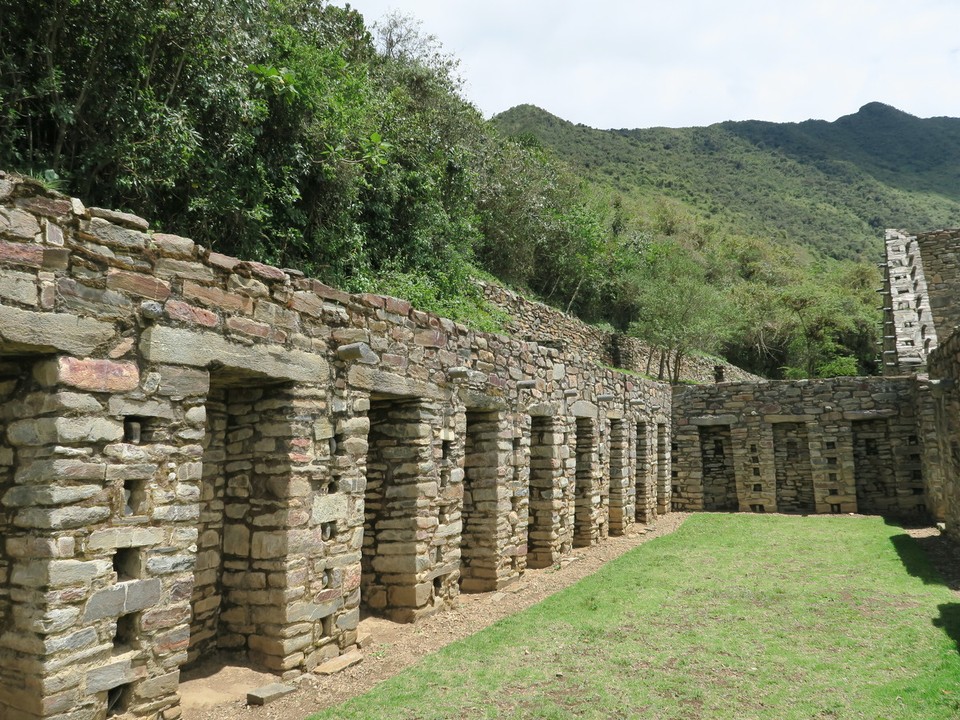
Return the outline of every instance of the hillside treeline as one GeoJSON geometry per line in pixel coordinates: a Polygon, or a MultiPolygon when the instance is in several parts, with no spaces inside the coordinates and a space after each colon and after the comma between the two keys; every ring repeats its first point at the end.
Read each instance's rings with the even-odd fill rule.
{"type": "Polygon", "coordinates": [[[875,349],[875,271],[867,265],[825,260],[799,248],[721,225],[666,197],[634,197],[586,180],[529,136],[500,134],[464,97],[457,62],[411,18],[391,15],[372,27],[354,10],[303,0],[0,0],[0,167],[31,174],[92,204],[127,209],[222,252],[298,269],[346,289],[402,295],[422,306],[490,330],[496,323],[468,279],[485,273],[557,307],[647,339],[664,350],[653,375],[674,375],[684,355],[696,351],[723,352],[735,363],[770,376],[871,372],[875,349]]]}

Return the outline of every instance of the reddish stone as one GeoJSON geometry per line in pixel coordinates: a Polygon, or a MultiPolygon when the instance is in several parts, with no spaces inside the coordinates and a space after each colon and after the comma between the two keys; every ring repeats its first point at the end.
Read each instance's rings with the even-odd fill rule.
{"type": "Polygon", "coordinates": [[[17,206],[40,215],[52,218],[58,218],[71,215],[72,211],[72,205],[70,199],[60,198],[52,198],[40,196],[29,197],[17,200],[17,206]]]}
{"type": "Polygon", "coordinates": [[[380,295],[368,293],[364,293],[357,296],[356,297],[362,305],[373,308],[384,308],[386,297],[380,295]]]}
{"type": "Polygon", "coordinates": [[[438,348],[446,345],[446,335],[438,330],[417,330],[414,335],[414,343],[423,347],[434,347],[438,348]]]}
{"type": "Polygon", "coordinates": [[[241,262],[239,259],[216,252],[210,252],[207,261],[212,266],[232,272],[241,262]]]}
{"type": "Polygon", "coordinates": [[[322,283],[314,279],[311,283],[311,290],[318,295],[323,298],[343,304],[348,303],[351,298],[350,294],[322,283]]]}
{"type": "Polygon", "coordinates": [[[253,300],[248,297],[223,291],[219,288],[202,285],[192,281],[186,280],[183,284],[183,295],[187,298],[199,301],[204,304],[230,311],[240,311],[246,313],[252,312],[253,306],[253,300]]]}
{"type": "Polygon", "coordinates": [[[141,617],[141,628],[145,631],[164,628],[170,628],[182,623],[189,621],[192,613],[189,604],[169,607],[166,606],[149,610],[144,612],[141,617]]]}
{"type": "Polygon", "coordinates": [[[278,268],[257,262],[253,261],[242,262],[239,269],[246,269],[252,274],[264,279],[272,281],[286,281],[288,277],[284,271],[278,268]]]}
{"type": "Polygon", "coordinates": [[[171,293],[169,283],[144,274],[111,269],[108,275],[106,283],[107,287],[111,289],[125,291],[135,295],[155,300],[162,301],[168,298],[171,293]]]}
{"type": "Polygon", "coordinates": [[[323,590],[315,594],[313,600],[315,603],[320,604],[336,599],[341,596],[341,590],[337,588],[328,588],[330,589],[323,590]]]}
{"type": "Polygon", "coordinates": [[[28,243],[15,243],[0,241],[0,262],[5,262],[20,265],[38,268],[43,267],[44,249],[42,246],[28,243]]]}
{"type": "Polygon", "coordinates": [[[171,319],[207,327],[216,327],[219,323],[219,316],[215,313],[205,309],[190,305],[181,301],[172,299],[167,301],[164,307],[166,312],[171,319]]]}
{"type": "Polygon", "coordinates": [[[307,314],[316,317],[321,317],[324,311],[323,300],[315,294],[308,292],[296,292],[287,305],[288,309],[307,314]]]}
{"type": "Polygon", "coordinates": [[[79,359],[68,357],[62,357],[57,359],[57,379],[59,383],[94,392],[123,392],[135,389],[139,384],[139,369],[135,363],[96,359],[79,359]]]}
{"type": "Polygon", "coordinates": [[[270,326],[247,318],[234,316],[227,319],[226,326],[229,330],[260,338],[267,338],[271,332],[270,326]]]}
{"type": "Polygon", "coordinates": [[[384,308],[386,311],[404,316],[408,315],[412,307],[411,302],[391,297],[385,297],[385,301],[384,308]]]}

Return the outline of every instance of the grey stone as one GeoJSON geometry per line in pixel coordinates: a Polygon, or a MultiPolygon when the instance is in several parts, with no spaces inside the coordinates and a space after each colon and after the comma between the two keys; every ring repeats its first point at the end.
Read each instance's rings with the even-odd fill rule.
{"type": "Polygon", "coordinates": [[[274,345],[262,345],[246,346],[230,341],[220,335],[208,332],[198,332],[166,327],[150,327],[143,333],[140,345],[141,351],[147,360],[158,363],[206,367],[212,365],[250,372],[271,378],[305,382],[327,382],[330,367],[323,358],[316,354],[274,345]]]}
{"type": "Polygon", "coordinates": [[[76,356],[89,356],[97,347],[113,338],[115,333],[112,323],[66,314],[34,312],[6,306],[0,306],[0,339],[6,351],[21,349],[25,352],[48,352],[63,351],[76,356]]]}
{"type": "Polygon", "coordinates": [[[257,688],[247,693],[247,705],[254,706],[259,706],[266,705],[296,691],[296,686],[292,685],[277,683],[273,683],[268,685],[257,688]]]}

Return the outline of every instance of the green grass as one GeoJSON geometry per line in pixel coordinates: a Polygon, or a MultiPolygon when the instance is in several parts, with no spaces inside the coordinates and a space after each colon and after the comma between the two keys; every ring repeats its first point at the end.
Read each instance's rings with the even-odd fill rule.
{"type": "Polygon", "coordinates": [[[603,568],[599,573],[529,609],[448,647],[351,702],[312,717],[319,718],[670,718],[791,719],[828,718],[943,719],[960,717],[960,602],[929,565],[920,548],[901,529],[874,518],[702,514],[691,517],[677,532],[645,544],[603,568]]]}

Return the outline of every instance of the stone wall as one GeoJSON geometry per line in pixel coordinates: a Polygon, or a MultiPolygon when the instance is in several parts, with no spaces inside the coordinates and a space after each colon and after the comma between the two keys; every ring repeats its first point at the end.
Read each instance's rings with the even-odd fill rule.
{"type": "Polygon", "coordinates": [[[211,253],[188,239],[150,231],[144,220],[45,192],[34,183],[0,173],[0,548],[0,716],[7,720],[96,720],[118,713],[169,720],[177,718],[179,668],[211,652],[226,651],[288,679],[355,649],[360,608],[407,622],[444,608],[461,592],[502,589],[530,567],[554,565],[577,544],[592,544],[670,509],[670,387],[597,366],[584,346],[555,347],[478,332],[384,296],[347,294],[293,272],[211,253]]]}
{"type": "Polygon", "coordinates": [[[960,305],[957,300],[960,296],[960,229],[947,229],[918,234],[916,240],[921,254],[933,324],[941,337],[946,338],[955,332],[960,322],[960,305]]]}
{"type": "Polygon", "coordinates": [[[883,295],[883,308],[884,318],[882,348],[883,374],[889,376],[926,372],[927,356],[937,347],[937,336],[924,267],[927,246],[903,231],[887,229],[885,239],[886,261],[880,264],[885,284],[879,290],[883,295]]]}
{"type": "Polygon", "coordinates": [[[827,380],[724,384],[675,388],[673,407],[674,478],[673,507],[680,510],[728,510],[771,512],[866,512],[905,517],[925,517],[932,511],[927,498],[939,498],[940,488],[934,485],[935,473],[923,473],[926,459],[923,445],[935,438],[921,438],[922,422],[917,410],[916,381],[912,378],[836,378],[827,380]],[[723,481],[732,471],[736,495],[730,499],[723,491],[723,481]]]}
{"type": "Polygon", "coordinates": [[[932,354],[930,361],[930,381],[924,398],[934,417],[932,424],[935,429],[936,446],[927,463],[934,468],[943,482],[944,490],[941,501],[943,518],[948,534],[960,541],[960,461],[960,333],[955,333],[932,354]]]}
{"type": "MultiPolygon", "coordinates": [[[[570,349],[599,364],[645,374],[651,368],[650,355],[654,352],[653,373],[657,372],[659,355],[646,344],[635,338],[617,333],[611,333],[583,322],[546,305],[528,300],[500,286],[480,281],[484,296],[491,304],[506,311],[512,318],[507,327],[512,335],[553,347],[570,349]]],[[[696,383],[715,383],[715,366],[720,365],[723,369],[724,379],[728,381],[758,381],[762,379],[726,362],[717,362],[695,355],[684,358],[682,365],[681,380],[696,383]]]]}

